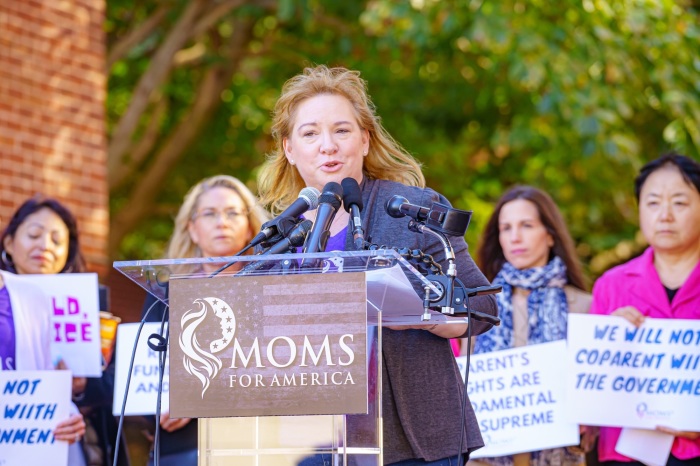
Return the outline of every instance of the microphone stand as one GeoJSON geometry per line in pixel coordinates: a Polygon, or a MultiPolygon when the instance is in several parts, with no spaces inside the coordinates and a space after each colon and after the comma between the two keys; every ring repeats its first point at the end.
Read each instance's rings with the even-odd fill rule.
{"type": "MultiPolygon", "coordinates": [[[[434,303],[433,307],[440,307],[442,314],[454,315],[454,307],[452,303],[452,299],[454,292],[454,280],[456,276],[456,267],[454,251],[449,241],[445,235],[429,228],[423,223],[412,219],[408,225],[408,230],[418,233],[429,234],[435,237],[442,243],[446,259],[448,262],[448,267],[445,275],[428,275],[426,278],[434,283],[438,289],[442,291],[441,296],[437,299],[428,300],[434,303]]],[[[430,315],[427,308],[424,307],[423,321],[430,320],[430,315]]]]}
{"type": "Polygon", "coordinates": [[[456,265],[454,251],[446,235],[430,228],[423,223],[412,219],[408,225],[409,230],[418,233],[429,234],[435,237],[442,243],[446,259],[448,263],[447,271],[443,274],[433,273],[426,275],[426,279],[430,281],[440,292],[435,296],[431,298],[430,287],[425,288],[423,321],[431,320],[430,309],[439,308],[441,313],[452,316],[467,315],[473,319],[489,323],[495,326],[500,325],[500,318],[468,308],[468,298],[497,293],[502,290],[502,285],[467,288],[456,276],[456,265]]]}
{"type": "MultiPolygon", "coordinates": [[[[286,231],[291,232],[304,220],[296,219],[283,218],[276,220],[285,222],[285,228],[279,227],[280,231],[288,230],[286,231]]],[[[250,262],[239,272],[236,274],[245,274],[260,269],[264,264],[257,262],[250,262]]],[[[288,233],[279,233],[279,234],[262,243],[263,244],[272,244],[272,246],[268,247],[268,250],[278,242],[284,240],[287,234],[288,233]]],[[[210,274],[209,279],[219,274],[237,262],[235,261],[231,261],[210,274]]],[[[253,243],[252,242],[231,257],[237,257],[241,255],[252,247],[253,243]]],[[[263,255],[265,251],[264,251],[256,255],[263,255]]]]}
{"type": "MultiPolygon", "coordinates": [[[[226,264],[210,274],[208,278],[211,278],[219,274],[236,263],[236,261],[232,261],[227,263],[226,264]]],[[[236,257],[240,256],[248,250],[253,246],[252,244],[248,244],[247,246],[242,249],[232,256],[232,257],[236,257]]]]}

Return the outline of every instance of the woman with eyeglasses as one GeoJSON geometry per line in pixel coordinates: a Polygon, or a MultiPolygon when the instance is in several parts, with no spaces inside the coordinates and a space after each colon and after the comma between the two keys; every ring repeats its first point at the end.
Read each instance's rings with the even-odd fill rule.
{"type": "MultiPolygon", "coordinates": [[[[245,247],[267,219],[267,214],[258,204],[255,195],[239,180],[229,175],[217,175],[203,180],[193,186],[186,195],[175,220],[175,229],[170,240],[167,252],[167,258],[203,258],[232,256],[245,247]]],[[[175,465],[180,466],[197,465],[197,423],[190,418],[171,419],[167,411],[160,416],[160,449],[159,462],[161,466],[175,465]]],[[[144,316],[148,311],[146,320],[160,322],[165,318],[166,306],[149,295],[143,309],[144,316]]],[[[203,264],[203,272],[212,272],[218,268],[220,264],[203,264]]],[[[153,450],[148,465],[154,465],[153,450]]],[[[238,267],[234,265],[228,269],[233,272],[238,267]]],[[[248,253],[252,255],[252,248],[248,253]]]]}

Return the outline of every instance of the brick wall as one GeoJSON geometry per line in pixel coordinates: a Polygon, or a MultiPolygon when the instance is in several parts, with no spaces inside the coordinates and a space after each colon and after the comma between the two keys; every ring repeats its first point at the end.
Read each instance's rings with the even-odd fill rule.
{"type": "Polygon", "coordinates": [[[36,192],[55,197],[66,204],[78,218],[82,246],[91,270],[104,276],[110,267],[107,255],[108,223],[108,194],[106,180],[106,141],[104,121],[106,91],[104,19],[105,9],[104,0],[9,0],[0,2],[0,181],[0,224],[4,226],[18,205],[36,192]]]}

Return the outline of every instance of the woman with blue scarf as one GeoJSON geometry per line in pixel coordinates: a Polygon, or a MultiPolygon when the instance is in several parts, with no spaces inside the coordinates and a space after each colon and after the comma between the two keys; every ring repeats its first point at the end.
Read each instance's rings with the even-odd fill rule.
{"type": "MultiPolygon", "coordinates": [[[[488,279],[504,288],[496,297],[502,324],[477,338],[474,352],[478,354],[564,339],[567,334],[567,317],[569,312],[587,313],[592,298],[585,291],[585,281],[575,251],[574,244],[558,208],[547,193],[529,186],[517,186],[506,192],[498,202],[485,230],[478,256],[481,268],[488,279]]],[[[504,466],[549,465],[578,465],[586,463],[583,452],[565,448],[558,448],[501,457],[478,459],[474,463],[504,466]]]]}

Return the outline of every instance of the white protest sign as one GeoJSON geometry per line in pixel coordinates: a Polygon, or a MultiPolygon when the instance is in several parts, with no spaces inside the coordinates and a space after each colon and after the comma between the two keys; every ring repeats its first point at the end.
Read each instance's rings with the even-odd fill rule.
{"type": "Polygon", "coordinates": [[[99,287],[96,273],[84,273],[78,274],[66,273],[46,275],[28,275],[35,284],[40,287],[49,298],[52,305],[51,352],[53,361],[63,360],[74,376],[83,377],[102,377],[102,359],[99,314],[99,287]]]}
{"type": "MultiPolygon", "coordinates": [[[[485,446],[471,454],[471,458],[492,457],[578,444],[579,440],[578,426],[565,420],[565,383],[566,341],[560,340],[541,344],[471,356],[471,364],[467,388],[470,400],[476,414],[485,446]]],[[[460,357],[456,358],[463,376],[467,357],[460,357]]]]}
{"type": "Polygon", "coordinates": [[[647,318],[639,329],[620,316],[569,315],[569,370],[567,384],[567,396],[577,402],[569,405],[571,420],[584,424],[654,429],[658,424],[681,430],[700,431],[700,320],[662,319],[647,318]]]}
{"type": "MultiPolygon", "coordinates": [[[[132,372],[124,415],[144,415],[155,414],[156,410],[159,381],[159,354],[150,349],[147,344],[149,336],[154,333],[160,333],[161,323],[151,322],[144,325],[140,335],[132,372]]],[[[118,326],[115,352],[115,382],[113,404],[113,413],[118,417],[121,413],[134,343],[140,323],[127,323],[118,326]]],[[[161,413],[169,410],[169,368],[168,359],[166,357],[161,402],[161,413]]]]}
{"type": "Polygon", "coordinates": [[[68,442],[54,440],[53,431],[59,422],[68,419],[71,395],[71,373],[67,371],[0,371],[0,456],[0,466],[52,465],[66,465],[68,461],[68,442]]]}

